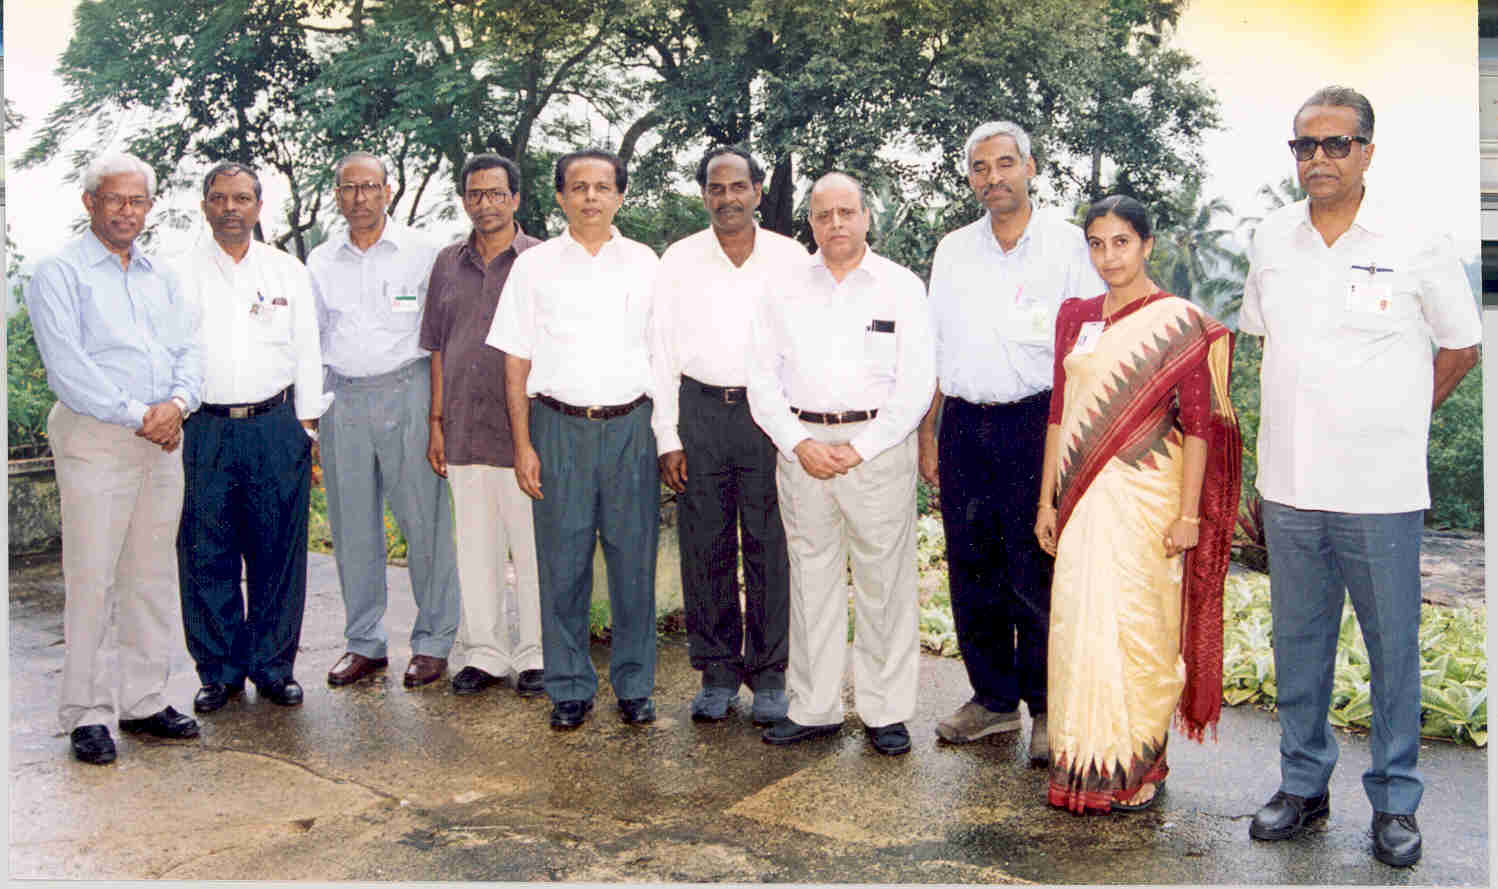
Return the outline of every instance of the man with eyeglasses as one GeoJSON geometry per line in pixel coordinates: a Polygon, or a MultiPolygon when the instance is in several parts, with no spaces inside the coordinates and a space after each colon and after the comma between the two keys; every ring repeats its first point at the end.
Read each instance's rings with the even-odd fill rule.
{"type": "Polygon", "coordinates": [[[931,325],[922,282],[913,273],[868,249],[867,236],[871,218],[860,183],[837,171],[818,178],[809,195],[809,221],[819,250],[809,259],[785,266],[775,275],[753,321],[748,390],[751,413],[778,450],[776,483],[790,566],[788,714],[761,733],[765,744],[788,745],[839,732],[843,721],[843,675],[847,655],[848,578],[851,573],[855,629],[852,656],[855,709],[876,752],[900,756],[911,749],[907,721],[914,715],[919,671],[919,610],[916,585],[916,430],[936,383],[931,325]]]}
{"type": "Polygon", "coordinates": [[[1425,458],[1430,415],[1477,361],[1481,329],[1475,301],[1449,235],[1431,232],[1428,219],[1398,215],[1370,198],[1363,178],[1373,157],[1374,113],[1368,99],[1349,87],[1329,86],[1314,93],[1296,112],[1290,145],[1300,183],[1309,197],[1270,214],[1256,230],[1240,322],[1241,332],[1264,337],[1257,478],[1269,551],[1274,652],[1281,732],[1279,789],[1254,817],[1248,830],[1255,840],[1287,840],[1329,813],[1329,783],[1338,749],[1327,719],[1344,597],[1349,593],[1370,655],[1372,700],[1371,763],[1362,784],[1372,806],[1373,853],[1388,866],[1412,866],[1421,856],[1422,838],[1414,815],[1424,789],[1417,768],[1421,721],[1419,552],[1428,492],[1425,458]]]}
{"type": "Polygon", "coordinates": [[[466,665],[451,679],[455,695],[474,695],[516,672],[515,691],[525,698],[543,693],[537,558],[531,502],[515,482],[514,451],[506,405],[504,354],[484,344],[505,283],[518,256],[542,242],[522,231],[515,217],[520,198],[520,170],[513,161],[494,154],[478,154],[468,158],[459,175],[462,205],[472,224],[471,235],[441,250],[431,273],[419,344],[432,352],[431,403],[427,457],[434,472],[449,479],[457,527],[457,563],[462,596],[457,642],[466,665]],[[518,619],[518,644],[512,645],[508,603],[513,601],[518,619]],[[507,595],[506,564],[512,558],[516,576],[513,598],[507,595]]]}
{"type": "Polygon", "coordinates": [[[184,293],[197,308],[204,369],[203,403],[184,427],[185,500],[177,550],[186,641],[202,684],[193,702],[200,715],[219,710],[251,680],[262,698],[283,706],[300,706],[304,693],[293,675],[305,604],[307,568],[308,507],[316,421],[323,411],[321,355],[310,275],[297,259],[256,239],[255,233],[262,207],[260,181],[252,167],[224,161],[205,175],[201,207],[213,235],[190,254],[182,267],[184,293]]]}
{"type": "Polygon", "coordinates": [[[157,180],[151,167],[131,154],[99,156],[85,169],[83,203],[89,217],[89,230],[38,265],[27,288],[26,301],[50,388],[59,397],[47,420],[62,508],[65,650],[58,716],[76,758],[91,765],[113,762],[117,752],[108,724],[118,711],[121,731],[172,739],[197,737],[198,723],[166,703],[165,695],[179,617],[175,545],[185,485],[180,448],[182,420],[198,405],[203,377],[195,311],[169,268],[145,255],[135,243],[143,228],[157,180]],[[115,658],[109,652],[110,622],[115,622],[115,658]]]}
{"type": "Polygon", "coordinates": [[[407,688],[423,686],[443,677],[459,620],[459,591],[447,480],[432,472],[426,458],[431,400],[431,360],[419,342],[420,319],[437,248],[415,231],[386,216],[391,194],[383,162],[367,152],[352,152],[335,166],[336,201],[349,229],[315,248],[307,259],[316,295],[326,383],[335,397],[319,427],[329,518],[346,615],[346,652],[327,675],[330,686],[348,686],[388,666],[387,636],[383,621],[387,598],[383,509],[386,497],[406,540],[408,565],[418,614],[410,635],[411,658],[402,680],[407,688]]]}
{"type": "Polygon", "coordinates": [[[747,401],[749,324],[774,272],[809,259],[799,243],[755,225],[754,212],[760,200],[765,171],[741,148],[720,146],[709,150],[698,164],[697,179],[712,225],[673,244],[662,257],[652,320],[653,364],[658,376],[653,422],[660,451],[659,464],[664,482],[676,492],[682,583],[690,659],[703,684],[689,708],[694,721],[719,721],[735,709],[741,683],[754,691],[750,717],[756,725],[768,726],[786,715],[785,672],[788,647],[788,564],[775,487],[776,448],[751,417],[747,401]],[[738,578],[741,530],[744,583],[742,608],[738,578]]]}
{"type": "Polygon", "coordinates": [[[651,428],[652,384],[647,327],[658,260],[649,246],[624,238],[613,224],[628,185],[627,169],[619,156],[597,148],[563,154],[553,170],[557,202],[568,220],[564,233],[519,255],[509,274],[486,343],[505,352],[505,379],[517,484],[531,499],[538,552],[545,690],[553,703],[549,724],[555,731],[579,728],[592,709],[598,682],[589,654],[594,550],[601,543],[607,573],[612,630],[609,676],[621,721],[635,726],[656,720],[653,692],[656,661],[655,584],[659,514],[658,448],[651,428]]]}

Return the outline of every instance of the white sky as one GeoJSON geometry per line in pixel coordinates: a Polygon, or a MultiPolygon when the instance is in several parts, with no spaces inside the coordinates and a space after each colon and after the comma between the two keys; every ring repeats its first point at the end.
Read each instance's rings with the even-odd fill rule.
{"type": "MultiPolygon", "coordinates": [[[[1195,0],[1186,9],[1175,42],[1198,59],[1203,77],[1221,98],[1224,128],[1205,139],[1209,173],[1204,195],[1225,197],[1239,215],[1260,215],[1264,209],[1255,189],[1294,172],[1286,146],[1293,111],[1314,89],[1332,82],[1354,86],[1369,96],[1377,113],[1376,156],[1367,178],[1379,196],[1455,235],[1465,256],[1476,256],[1480,220],[1475,2],[1446,0],[1416,4],[1378,0],[1326,0],[1313,6],[1296,0],[1195,0]]],[[[5,7],[5,90],[28,124],[6,140],[6,157],[16,157],[63,93],[52,71],[71,34],[73,0],[7,0],[5,7]]],[[[64,161],[39,169],[7,172],[7,213],[14,244],[32,262],[68,237],[68,225],[82,214],[76,187],[61,183],[64,161]]],[[[284,231],[276,212],[285,191],[267,181],[267,235],[284,231]]],[[[203,234],[202,224],[187,234],[164,232],[161,249],[175,253],[203,234]]],[[[190,195],[176,199],[193,206],[190,195]]]]}

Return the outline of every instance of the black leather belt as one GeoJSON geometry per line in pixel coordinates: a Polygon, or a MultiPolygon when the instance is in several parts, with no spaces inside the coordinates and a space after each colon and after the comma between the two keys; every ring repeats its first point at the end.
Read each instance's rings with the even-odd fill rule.
{"type": "Polygon", "coordinates": [[[650,399],[644,394],[626,404],[616,405],[579,407],[562,402],[543,394],[539,394],[535,397],[543,404],[566,415],[582,417],[592,420],[603,420],[625,415],[650,399]]]}
{"type": "Polygon", "coordinates": [[[290,386],[263,402],[251,404],[216,404],[204,403],[200,404],[200,411],[210,414],[235,419],[244,419],[262,415],[292,398],[294,387],[290,386]]]}
{"type": "Polygon", "coordinates": [[[953,396],[948,396],[948,399],[960,402],[961,404],[971,408],[988,410],[992,409],[1016,407],[1029,405],[1041,401],[1050,402],[1051,390],[1047,389],[1020,399],[1008,402],[973,402],[953,396]]]}
{"type": "Polygon", "coordinates": [[[742,402],[747,399],[747,388],[742,386],[736,387],[724,387],[708,384],[683,375],[683,381],[696,386],[702,394],[706,395],[725,404],[733,404],[742,402]]]}
{"type": "Polygon", "coordinates": [[[855,410],[831,413],[822,413],[805,411],[791,406],[790,411],[803,421],[819,424],[832,425],[870,420],[877,416],[878,409],[864,410],[855,410]]]}

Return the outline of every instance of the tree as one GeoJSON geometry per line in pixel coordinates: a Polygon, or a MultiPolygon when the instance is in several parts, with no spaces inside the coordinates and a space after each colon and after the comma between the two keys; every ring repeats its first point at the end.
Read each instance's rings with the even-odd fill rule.
{"type": "Polygon", "coordinates": [[[1166,290],[1196,303],[1213,316],[1235,328],[1248,269],[1248,256],[1224,243],[1233,237],[1234,231],[1219,224],[1223,217],[1232,218],[1233,210],[1223,197],[1201,200],[1199,178],[1192,177],[1161,206],[1157,216],[1155,236],[1156,246],[1151,264],[1156,281],[1166,290]]]}

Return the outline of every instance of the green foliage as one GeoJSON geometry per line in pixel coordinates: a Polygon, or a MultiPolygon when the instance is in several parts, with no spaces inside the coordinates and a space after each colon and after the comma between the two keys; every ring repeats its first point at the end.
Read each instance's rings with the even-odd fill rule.
{"type": "MultiPolygon", "coordinates": [[[[1421,606],[1420,639],[1422,690],[1422,736],[1485,746],[1487,736],[1486,693],[1486,609],[1449,608],[1427,604],[1421,606]]],[[[1277,693],[1274,674],[1269,576],[1258,574],[1229,575],[1224,594],[1224,702],[1230,705],[1253,703],[1272,709],[1277,693]]],[[[1329,720],[1336,727],[1368,729],[1372,715],[1369,685],[1371,668],[1355,613],[1349,600],[1345,601],[1339,635],[1329,720]]]]}
{"type": "MultiPolygon", "coordinates": [[[[333,553],[333,545],[325,489],[320,481],[315,481],[310,491],[309,538],[309,551],[323,553],[333,553]]],[[[383,525],[387,546],[387,560],[401,560],[407,557],[407,544],[390,509],[386,505],[383,516],[383,525]]]]}
{"type": "Polygon", "coordinates": [[[45,368],[35,342],[34,329],[24,304],[16,314],[7,319],[8,416],[7,421],[9,458],[43,457],[47,452],[46,419],[56,399],[47,385],[45,368]]]}
{"type": "Polygon", "coordinates": [[[700,231],[709,225],[709,216],[699,195],[695,194],[688,195],[675,192],[657,192],[652,203],[626,201],[615,218],[615,224],[625,237],[650,245],[659,255],[672,243],[690,234],[700,231]]]}
{"type": "Polygon", "coordinates": [[[1259,497],[1254,485],[1257,469],[1256,447],[1260,417],[1259,412],[1261,402],[1260,373],[1262,358],[1262,342],[1260,337],[1235,333],[1230,384],[1230,399],[1237,417],[1242,443],[1242,481],[1240,514],[1251,510],[1251,504],[1259,497]]]}
{"type": "Polygon", "coordinates": [[[1484,525],[1483,474],[1482,366],[1480,360],[1432,416],[1427,463],[1432,505],[1426,516],[1426,525],[1434,527],[1482,530],[1484,525]]]}

